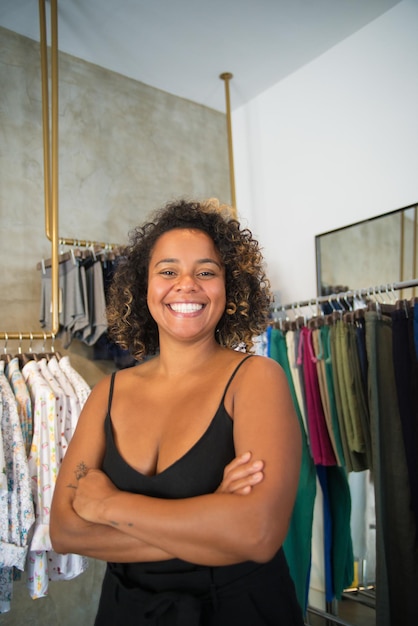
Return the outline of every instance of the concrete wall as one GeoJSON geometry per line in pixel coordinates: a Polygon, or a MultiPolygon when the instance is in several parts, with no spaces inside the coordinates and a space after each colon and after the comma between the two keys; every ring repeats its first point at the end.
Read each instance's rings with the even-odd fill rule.
{"type": "MultiPolygon", "coordinates": [[[[168,94],[65,54],[59,56],[59,236],[69,238],[124,244],[129,230],[140,223],[152,210],[177,197],[205,198],[215,196],[229,203],[229,172],[225,116],[221,113],[168,94]]],[[[41,84],[39,44],[0,27],[0,217],[1,223],[0,246],[3,267],[0,306],[0,331],[40,331],[39,318],[40,278],[35,266],[41,259],[50,257],[50,245],[44,233],[44,195],[41,84]]],[[[95,372],[90,363],[80,363],[93,385],[102,371],[95,372]]],[[[79,354],[88,356],[83,345],[75,345],[70,348],[76,359],[79,354]]]]}
{"type": "MultiPolygon", "coordinates": [[[[129,230],[140,223],[150,211],[177,197],[205,198],[215,196],[226,202],[230,202],[226,122],[223,114],[168,94],[61,53],[59,63],[59,234],[63,237],[124,244],[129,230]]],[[[0,27],[0,247],[1,263],[0,332],[39,332],[40,273],[35,267],[41,259],[50,257],[50,245],[44,233],[44,194],[40,55],[37,43],[0,27]]],[[[1,624],[54,624],[58,626],[88,625],[93,621],[102,573],[102,564],[93,561],[88,572],[70,582],[51,584],[49,597],[34,601],[30,599],[23,582],[16,583],[12,611],[0,617],[1,624]]],[[[91,361],[92,349],[75,341],[65,351],[57,340],[55,348],[70,355],[71,362],[91,385],[115,367],[111,361],[91,361]]],[[[16,354],[19,345],[9,342],[8,351],[16,354]]],[[[27,351],[28,342],[21,347],[27,351]]]]}

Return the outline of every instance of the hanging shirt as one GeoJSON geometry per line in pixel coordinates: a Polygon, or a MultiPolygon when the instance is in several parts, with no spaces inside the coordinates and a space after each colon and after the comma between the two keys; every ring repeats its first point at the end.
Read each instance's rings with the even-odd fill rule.
{"type": "MultiPolygon", "coordinates": [[[[6,463],[4,454],[3,437],[2,433],[2,429],[0,426],[0,497],[5,494],[7,494],[8,487],[7,486],[7,480],[6,463]]],[[[2,413],[2,403],[0,400],[0,423],[1,425],[2,413]]]]}
{"type": "Polygon", "coordinates": [[[300,330],[295,331],[290,330],[286,332],[285,337],[287,348],[289,366],[298,403],[306,432],[307,430],[306,405],[305,400],[305,394],[303,386],[303,376],[301,370],[301,365],[298,364],[297,356],[298,352],[298,346],[300,335],[300,330]]]}
{"type": "Polygon", "coordinates": [[[83,408],[85,402],[90,394],[91,388],[84,379],[71,365],[69,355],[64,355],[66,356],[62,356],[58,362],[60,368],[65,374],[72,385],[77,396],[79,400],[81,409],[83,408]]]}
{"type": "MultiPolygon", "coordinates": [[[[60,467],[77,422],[80,410],[79,402],[74,391],[64,373],[59,367],[56,357],[52,357],[48,362],[44,358],[39,361],[41,372],[50,385],[56,395],[56,400],[60,402],[57,412],[58,428],[60,444],[57,450],[57,457],[58,467],[60,467]]],[[[88,566],[88,560],[84,556],[73,554],[58,554],[52,550],[48,550],[46,555],[48,576],[48,580],[69,580],[76,577],[85,571],[88,566]]]]}
{"type": "Polygon", "coordinates": [[[4,371],[4,361],[0,361],[1,428],[7,483],[7,492],[2,491],[0,495],[0,562],[2,566],[0,570],[0,612],[10,611],[10,602],[12,594],[12,575],[13,567],[24,570],[28,547],[28,535],[35,519],[31,491],[30,479],[25,447],[15,398],[4,371]]]}
{"type": "Polygon", "coordinates": [[[22,372],[30,390],[34,409],[34,434],[29,459],[29,467],[32,478],[32,490],[35,503],[36,522],[28,559],[28,587],[32,598],[38,598],[48,595],[49,580],[67,580],[79,575],[86,570],[88,563],[87,559],[78,555],[58,555],[53,551],[49,533],[50,509],[53,493],[60,464],[67,448],[68,442],[64,434],[66,420],[62,408],[68,404],[63,401],[64,394],[49,370],[44,359],[39,363],[31,361],[24,366],[22,372]],[[42,374],[42,370],[49,379],[49,383],[42,374]]]}
{"type": "Polygon", "coordinates": [[[19,359],[15,356],[7,365],[6,370],[6,374],[13,391],[16,400],[23,438],[25,443],[26,454],[29,454],[30,447],[32,440],[33,428],[32,404],[29,392],[19,366],[19,359]]]}
{"type": "Polygon", "coordinates": [[[22,367],[22,372],[31,394],[34,410],[33,440],[28,461],[32,484],[32,491],[35,508],[36,521],[28,561],[28,587],[32,598],[44,597],[48,592],[48,570],[46,556],[46,551],[52,549],[49,533],[49,517],[53,491],[58,471],[57,459],[58,439],[56,424],[56,401],[54,393],[41,373],[37,362],[31,361],[22,367]]]}
{"type": "Polygon", "coordinates": [[[55,422],[56,444],[57,442],[56,453],[57,467],[59,468],[68,445],[68,440],[66,434],[67,417],[68,413],[67,402],[67,397],[49,369],[48,367],[46,358],[42,358],[37,363],[40,372],[51,388],[55,396],[55,422]]]}
{"type": "Polygon", "coordinates": [[[59,365],[58,359],[54,356],[49,359],[47,365],[49,370],[56,380],[67,399],[67,410],[65,430],[66,438],[69,443],[75,430],[81,410],[80,401],[71,383],[66,375],[59,365]]]}

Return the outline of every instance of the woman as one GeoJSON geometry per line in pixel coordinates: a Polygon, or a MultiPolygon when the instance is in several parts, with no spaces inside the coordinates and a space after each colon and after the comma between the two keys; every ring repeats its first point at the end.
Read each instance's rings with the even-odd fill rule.
{"type": "Polygon", "coordinates": [[[100,381],[90,394],[67,452],[56,485],[51,516],[51,536],[55,551],[77,553],[108,561],[96,625],[164,624],[228,626],[303,625],[302,619],[281,547],[288,527],[297,488],[301,453],[300,432],[284,373],[273,359],[250,354],[254,338],[266,328],[270,296],[259,246],[250,233],[213,200],[205,203],[178,201],[159,211],[152,221],[137,229],[113,280],[108,311],[109,326],[114,339],[143,362],[100,381]]]}

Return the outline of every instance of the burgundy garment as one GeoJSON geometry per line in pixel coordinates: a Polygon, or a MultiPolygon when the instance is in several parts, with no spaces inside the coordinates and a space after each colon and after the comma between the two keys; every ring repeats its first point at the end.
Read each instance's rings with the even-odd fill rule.
{"type": "Polygon", "coordinates": [[[334,453],[327,426],[321,398],[316,363],[316,359],[313,347],[312,338],[312,331],[306,327],[302,327],[300,337],[300,348],[299,353],[301,358],[304,382],[307,417],[310,445],[312,454],[315,464],[327,466],[337,465],[337,461],[334,453]]]}

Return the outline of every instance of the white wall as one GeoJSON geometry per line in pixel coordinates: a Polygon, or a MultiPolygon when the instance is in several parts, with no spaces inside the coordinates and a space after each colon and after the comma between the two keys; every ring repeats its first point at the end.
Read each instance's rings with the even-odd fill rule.
{"type": "MultiPolygon", "coordinates": [[[[405,0],[380,18],[232,114],[237,205],[240,216],[262,243],[273,288],[279,292],[281,304],[314,298],[316,291],[315,235],[418,202],[418,36],[418,0],[405,0]]],[[[324,609],[323,549],[321,491],[318,487],[316,500],[310,596],[310,604],[324,609]]],[[[370,285],[352,285],[360,289],[370,285]]]]}
{"type": "Polygon", "coordinates": [[[297,300],[308,299],[316,295],[314,235],[411,204],[418,200],[418,0],[405,0],[381,17],[329,51],[234,112],[232,117],[237,201],[238,212],[261,241],[269,267],[269,275],[274,289],[279,291],[282,304],[297,300]]]}

